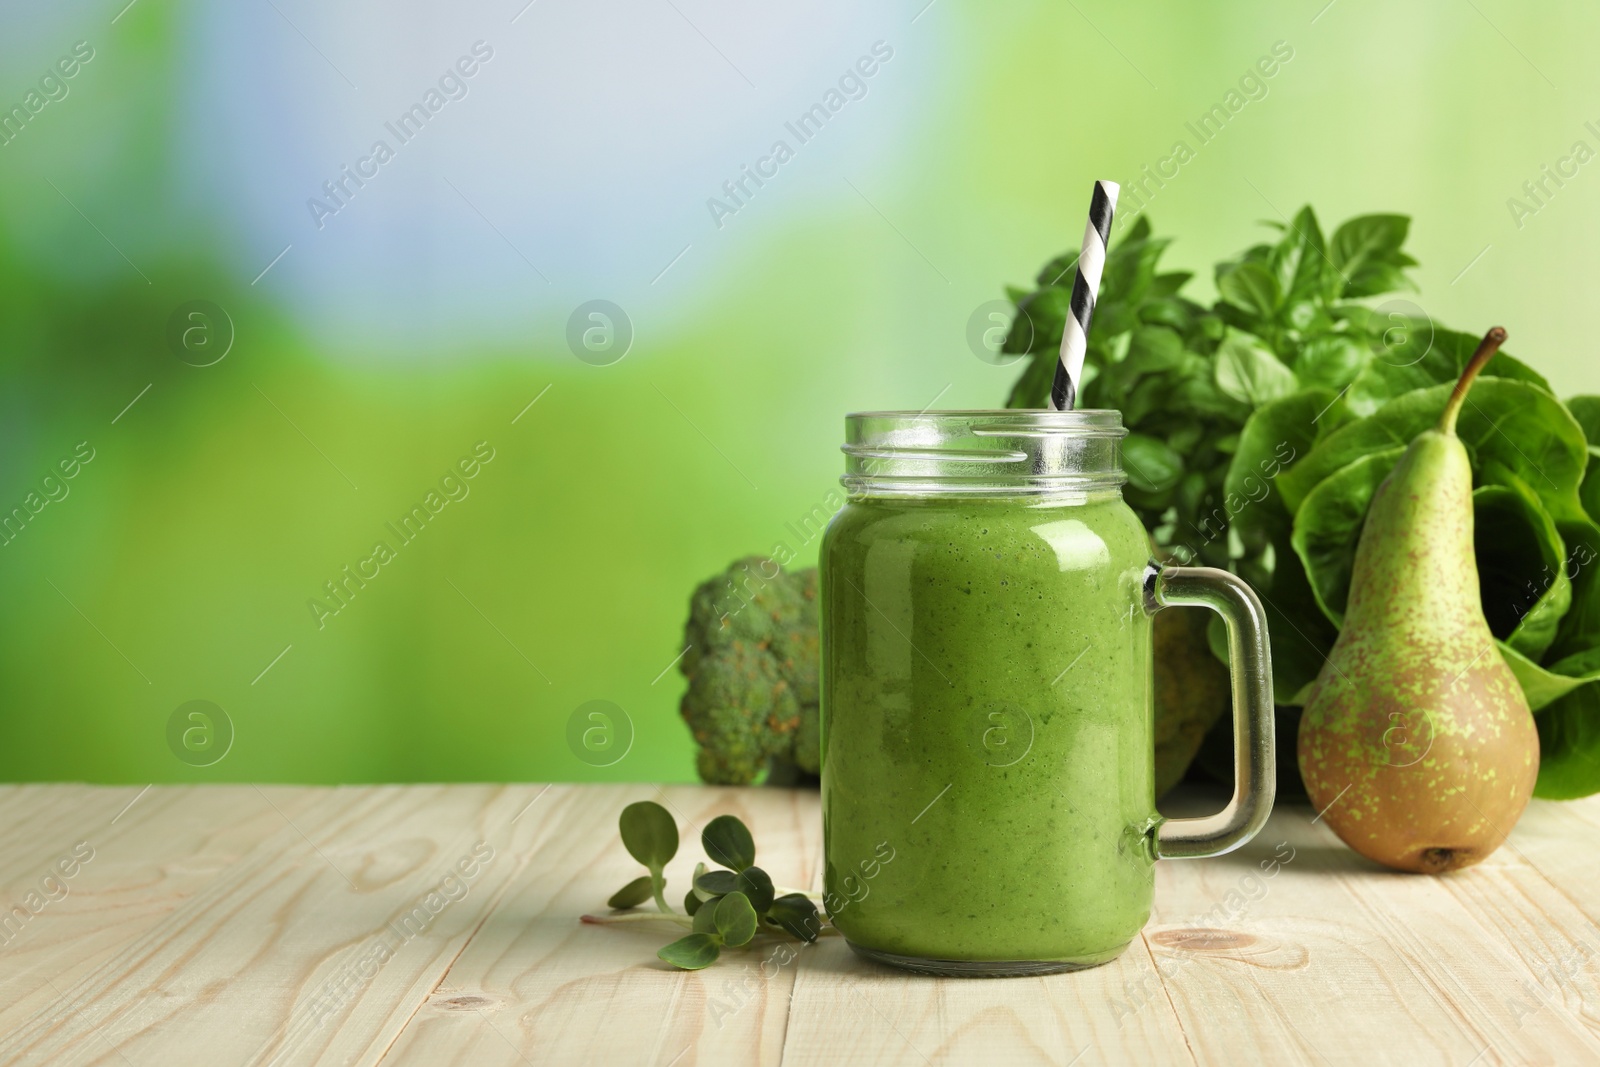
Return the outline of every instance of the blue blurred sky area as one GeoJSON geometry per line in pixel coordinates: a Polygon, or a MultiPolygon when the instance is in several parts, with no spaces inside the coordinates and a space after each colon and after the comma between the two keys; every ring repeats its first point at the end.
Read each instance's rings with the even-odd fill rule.
{"type": "Polygon", "coordinates": [[[249,277],[287,246],[290,250],[261,284],[283,295],[333,348],[359,353],[387,344],[458,359],[477,342],[516,344],[538,329],[558,328],[570,308],[593,297],[618,301],[640,317],[666,322],[691,312],[707,278],[721,276],[756,251],[761,224],[804,212],[815,197],[840,195],[826,176],[831,161],[846,156],[861,170],[890,154],[923,72],[911,63],[882,64],[855,98],[803,144],[786,129],[837,87],[890,31],[885,13],[842,3],[752,12],[730,3],[470,4],[439,10],[413,5],[402,12],[370,2],[330,7],[278,2],[192,9],[194,61],[209,91],[187,101],[184,173],[228,237],[230,259],[249,277]],[[716,220],[708,208],[781,140],[789,141],[795,156],[758,188],[746,179],[734,217],[716,220]],[[329,216],[314,218],[313,201],[328,201],[327,186],[373,154],[377,142],[388,142],[394,154],[329,216]],[[417,133],[401,121],[418,104],[438,105],[417,133]],[[460,73],[459,97],[443,83],[460,73]]]}

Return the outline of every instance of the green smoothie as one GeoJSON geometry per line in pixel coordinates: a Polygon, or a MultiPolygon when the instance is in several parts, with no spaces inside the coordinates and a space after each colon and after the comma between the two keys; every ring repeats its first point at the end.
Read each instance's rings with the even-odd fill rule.
{"type": "Polygon", "coordinates": [[[1140,595],[1149,553],[1147,534],[1114,490],[1093,495],[968,498],[856,497],[834,518],[823,544],[823,790],[826,908],[838,929],[858,948],[922,960],[1100,963],[1118,954],[1147,921],[1151,905],[1154,825],[1150,621],[1140,595]]]}

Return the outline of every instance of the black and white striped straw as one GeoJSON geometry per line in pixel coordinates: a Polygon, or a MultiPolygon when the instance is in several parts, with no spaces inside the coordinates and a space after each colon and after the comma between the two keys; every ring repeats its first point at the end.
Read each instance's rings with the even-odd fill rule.
{"type": "Polygon", "coordinates": [[[1087,340],[1101,279],[1119,188],[1118,184],[1110,181],[1096,181],[1070,299],[1070,313],[1065,321],[1059,359],[1050,395],[1050,410],[1072,410],[1075,406],[1085,360],[1087,340]]]}

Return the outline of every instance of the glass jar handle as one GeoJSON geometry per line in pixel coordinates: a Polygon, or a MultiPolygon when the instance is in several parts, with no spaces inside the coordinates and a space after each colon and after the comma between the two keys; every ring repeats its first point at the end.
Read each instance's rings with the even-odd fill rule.
{"type": "Polygon", "coordinates": [[[1146,608],[1152,613],[1168,606],[1203,606],[1220,614],[1226,625],[1231,667],[1235,772],[1235,789],[1229,804],[1215,816],[1165,820],[1157,829],[1156,852],[1157,858],[1203,858],[1224,854],[1248,842],[1266,823],[1275,798],[1274,704],[1271,659],[1264,609],[1255,592],[1236,575],[1218,568],[1150,567],[1145,584],[1146,608]]]}

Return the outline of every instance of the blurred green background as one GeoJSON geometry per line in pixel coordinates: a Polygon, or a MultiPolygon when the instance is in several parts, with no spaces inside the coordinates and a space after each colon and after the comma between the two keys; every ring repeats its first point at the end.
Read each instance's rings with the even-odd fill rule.
{"type": "Polygon", "coordinates": [[[391,5],[113,3],[4,14],[0,108],[28,110],[0,146],[0,513],[59,492],[0,549],[0,778],[107,781],[692,780],[692,745],[676,714],[681,629],[690,588],[737,556],[783,545],[809,563],[817,541],[795,529],[837,482],[843,413],[853,409],[999,406],[1016,371],[981,360],[966,339],[972,314],[1078,239],[1092,179],[1133,182],[1185,141],[1194,156],[1145,195],[1157,232],[1178,237],[1166,265],[1206,272],[1307,201],[1329,222],[1374,210],[1412,214],[1420,306],[1457,330],[1506,325],[1513,349],[1565,394],[1598,389],[1589,293],[1600,247],[1600,164],[1585,163],[1534,200],[1522,188],[1583,143],[1600,151],[1600,9],[1535,9],[1505,1],[1184,4],[899,2],[868,12],[825,2],[774,12],[718,2],[543,5],[469,3],[447,14],[391,5]],[[633,747],[613,766],[590,767],[566,743],[569,717],[589,700],[613,701],[633,722],[633,747]],[[566,337],[575,308],[597,298],[622,307],[634,333],[625,357],[603,366],[577,358],[566,337]],[[189,766],[168,745],[169,720],[190,700],[213,701],[233,725],[231,748],[211,766],[189,766]],[[495,458],[404,548],[386,531],[483,440],[495,458]],[[494,54],[403,147],[384,130],[481,39],[494,54]],[[805,145],[786,129],[880,40],[893,54],[805,145]],[[1293,53],[1206,144],[1189,129],[1279,42],[1293,53]],[[382,137],[399,150],[319,228],[307,203],[382,137]],[[398,553],[322,627],[307,604],[383,539],[398,553]],[[721,226],[706,203],[781,138],[795,151],[721,226]],[[35,115],[27,95],[82,40],[94,53],[35,115]],[[222,307],[186,343],[168,339],[175,311],[198,299],[222,307]],[[68,482],[42,482],[83,441],[95,456],[68,482]]]}

